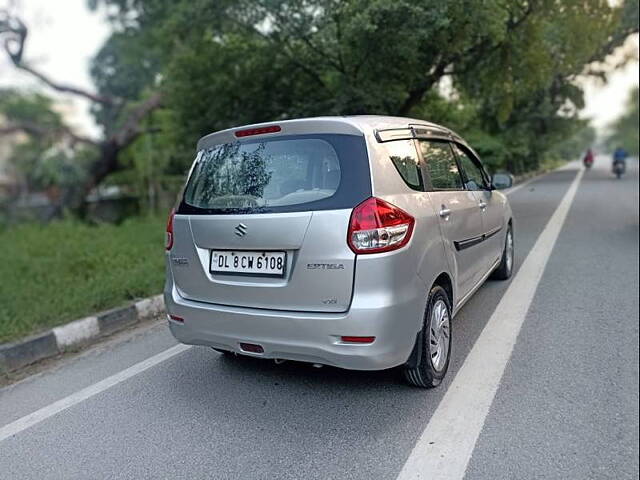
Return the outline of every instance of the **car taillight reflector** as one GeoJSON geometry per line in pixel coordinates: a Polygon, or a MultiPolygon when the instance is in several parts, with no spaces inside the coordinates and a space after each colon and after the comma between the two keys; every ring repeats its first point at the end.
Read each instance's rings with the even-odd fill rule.
{"type": "Polygon", "coordinates": [[[415,219],[405,211],[379,198],[371,197],[355,207],[351,215],[348,233],[348,245],[354,253],[365,254],[387,252],[401,248],[409,242],[415,223],[415,219]]]}
{"type": "Polygon", "coordinates": [[[184,318],[180,317],[176,315],[168,315],[169,319],[176,322],[180,323],[184,323],[184,318]]]}
{"type": "Polygon", "coordinates": [[[372,343],[374,342],[376,337],[372,336],[341,336],[341,341],[347,343],[372,343]]]}
{"type": "Polygon", "coordinates": [[[173,228],[173,223],[175,212],[174,208],[170,212],[167,223],[166,231],[165,244],[165,248],[167,251],[171,250],[174,241],[173,228]]]}
{"type": "Polygon", "coordinates": [[[236,137],[244,137],[263,134],[270,133],[276,133],[281,131],[281,127],[277,125],[262,127],[240,130],[236,131],[235,134],[236,137]]]}

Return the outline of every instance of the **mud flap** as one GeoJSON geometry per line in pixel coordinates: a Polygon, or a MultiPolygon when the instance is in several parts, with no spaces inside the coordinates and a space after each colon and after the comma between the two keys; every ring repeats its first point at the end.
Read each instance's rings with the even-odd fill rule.
{"type": "Polygon", "coordinates": [[[423,330],[421,329],[417,334],[415,343],[412,351],[407,361],[404,366],[407,368],[417,368],[419,363],[422,356],[424,346],[423,335],[423,330]]]}

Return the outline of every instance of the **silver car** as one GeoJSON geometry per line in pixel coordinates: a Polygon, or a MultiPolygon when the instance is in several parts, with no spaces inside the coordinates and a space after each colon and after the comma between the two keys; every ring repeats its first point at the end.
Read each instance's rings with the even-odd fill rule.
{"type": "MultiPolygon", "coordinates": [[[[513,269],[513,220],[507,197],[498,191],[473,150],[457,133],[423,120],[378,116],[349,116],[309,118],[240,127],[209,134],[198,141],[197,153],[181,198],[167,225],[165,300],[171,332],[182,343],[209,346],[227,355],[239,354],[278,360],[293,360],[357,370],[377,370],[400,366],[410,384],[422,387],[438,386],[447,371],[451,350],[451,319],[489,276],[507,280],[513,269]]],[[[499,179],[503,188],[511,185],[510,177],[504,175],[499,179]]]]}

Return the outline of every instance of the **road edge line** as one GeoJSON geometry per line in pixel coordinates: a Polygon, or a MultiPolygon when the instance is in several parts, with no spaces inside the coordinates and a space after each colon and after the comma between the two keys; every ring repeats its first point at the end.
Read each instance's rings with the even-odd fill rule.
{"type": "Polygon", "coordinates": [[[80,390],[57,401],[16,420],[4,426],[0,427],[0,442],[5,440],[53,416],[106,390],[139,374],[191,348],[191,345],[178,344],[119,372],[96,383],[80,390]]]}
{"type": "Polygon", "coordinates": [[[473,346],[397,476],[397,480],[433,479],[463,480],[469,462],[517,339],[553,249],[572,205],[584,172],[580,169],[515,276],[473,346]]]}

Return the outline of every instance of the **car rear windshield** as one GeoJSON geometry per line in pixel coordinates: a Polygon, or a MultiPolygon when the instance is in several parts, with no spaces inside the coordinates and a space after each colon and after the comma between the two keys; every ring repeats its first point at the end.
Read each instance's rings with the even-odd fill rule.
{"type": "Polygon", "coordinates": [[[364,137],[334,134],[330,135],[279,136],[267,139],[246,140],[212,146],[199,151],[180,206],[177,213],[203,214],[265,213],[348,208],[355,206],[371,194],[369,170],[364,137]]]}

